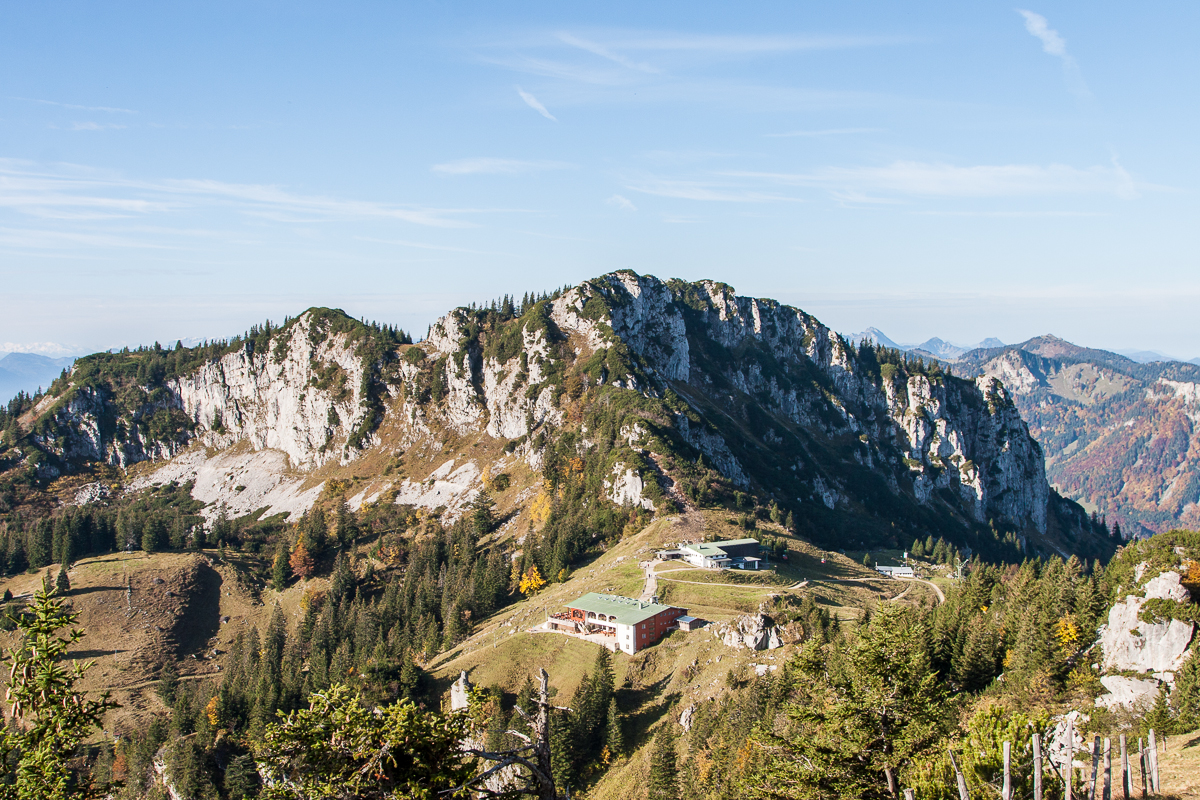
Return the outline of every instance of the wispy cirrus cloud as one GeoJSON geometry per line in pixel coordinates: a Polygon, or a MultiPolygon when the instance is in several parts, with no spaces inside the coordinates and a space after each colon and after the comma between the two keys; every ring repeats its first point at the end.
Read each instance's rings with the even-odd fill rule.
{"type": "Polygon", "coordinates": [[[1044,52],[1061,60],[1064,72],[1064,77],[1068,90],[1079,97],[1089,97],[1090,93],[1076,61],[1067,51],[1065,39],[1055,30],[1050,27],[1046,18],[1040,14],[1024,9],[1017,9],[1018,13],[1024,18],[1026,30],[1041,42],[1044,52]]]}
{"type": "Polygon", "coordinates": [[[199,179],[134,179],[118,173],[67,164],[37,164],[21,160],[0,158],[0,248],[38,254],[75,250],[91,256],[110,249],[189,250],[196,246],[198,231],[216,229],[224,243],[251,246],[267,237],[273,225],[291,241],[310,236],[322,225],[326,231],[350,232],[343,226],[357,226],[362,231],[387,231],[389,223],[448,229],[475,227],[472,216],[516,211],[520,209],[440,208],[299,192],[282,186],[199,179]]]}
{"type": "Polygon", "coordinates": [[[70,127],[71,130],[78,131],[95,131],[115,129],[125,129],[127,125],[107,123],[99,123],[91,121],[85,122],[73,122],[70,127]]]}
{"type": "Polygon", "coordinates": [[[656,73],[660,71],[652,65],[635,61],[603,45],[566,32],[561,32],[556,36],[564,43],[601,57],[628,69],[648,73],[656,73]]]}
{"type": "Polygon", "coordinates": [[[1110,166],[1099,165],[1083,168],[1059,164],[1041,165],[1022,164],[962,166],[940,163],[899,161],[884,166],[862,167],[829,167],[806,173],[789,173],[736,171],[723,174],[742,179],[755,179],[776,185],[821,187],[836,191],[928,197],[1005,197],[1043,195],[1093,194],[1135,198],[1146,185],[1137,183],[1115,159],[1110,166]]]}
{"type": "Polygon", "coordinates": [[[717,179],[685,180],[649,176],[642,178],[628,181],[624,184],[626,189],[645,194],[671,198],[711,202],[748,203],[781,202],[802,202],[799,198],[745,187],[729,181],[717,179]]]}
{"type": "MultiPolygon", "coordinates": [[[[710,35],[660,31],[639,31],[604,29],[584,29],[535,32],[505,40],[481,43],[476,46],[476,55],[482,62],[510,70],[592,87],[665,86],[673,99],[692,101],[706,97],[712,91],[687,91],[681,84],[693,83],[705,86],[714,83],[710,72],[689,81],[687,73],[718,61],[814,51],[887,46],[914,41],[906,36],[795,34],[765,35],[710,35]]],[[[750,92],[755,87],[742,87],[750,92]]]]}
{"type": "Polygon", "coordinates": [[[0,206],[27,215],[60,218],[76,218],[80,215],[142,216],[204,205],[220,205],[241,213],[285,212],[306,214],[311,219],[390,219],[434,227],[464,227],[472,224],[460,218],[463,214],[480,212],[475,209],[431,208],[301,193],[274,185],[244,184],[202,179],[139,180],[68,164],[45,167],[14,159],[0,159],[0,206]]]}
{"type": "Polygon", "coordinates": [[[434,165],[430,168],[433,172],[450,175],[499,174],[517,174],[574,168],[574,165],[565,162],[548,160],[526,160],[481,157],[461,159],[434,165]]]}
{"type": "Polygon", "coordinates": [[[857,134],[866,133],[879,132],[883,130],[879,128],[837,128],[833,129],[813,130],[800,130],[783,133],[772,133],[764,134],[765,137],[772,138],[783,138],[802,137],[806,138],[857,134]]]}
{"type": "Polygon", "coordinates": [[[614,194],[605,201],[606,204],[613,206],[623,211],[636,211],[638,207],[627,198],[619,194],[614,194]]]}
{"type": "Polygon", "coordinates": [[[1060,164],[958,165],[900,160],[883,166],[826,167],[806,172],[777,172],[738,170],[714,171],[680,178],[653,174],[627,177],[621,182],[626,189],[644,194],[693,201],[755,204],[759,203],[804,202],[803,189],[824,191],[838,205],[850,208],[876,208],[900,205],[919,199],[1023,198],[1065,196],[1104,196],[1129,199],[1138,197],[1143,190],[1165,188],[1137,182],[1114,158],[1111,164],[1083,168],[1060,164]]]}
{"type": "Polygon", "coordinates": [[[8,99],[37,104],[53,106],[74,110],[112,113],[131,114],[139,113],[137,111],[123,108],[103,106],[92,106],[66,103],[42,99],[27,98],[15,96],[9,96],[8,99]]]}
{"type": "Polygon", "coordinates": [[[520,88],[516,87],[519,95],[524,102],[531,108],[537,111],[544,117],[553,121],[558,121],[536,97],[520,88]]]}
{"type": "Polygon", "coordinates": [[[912,41],[910,37],[861,35],[803,35],[791,34],[769,35],[721,35],[681,34],[669,32],[655,33],[622,32],[610,35],[604,46],[616,51],[622,50],[735,54],[752,54],[795,51],[858,48],[900,44],[912,41]]]}

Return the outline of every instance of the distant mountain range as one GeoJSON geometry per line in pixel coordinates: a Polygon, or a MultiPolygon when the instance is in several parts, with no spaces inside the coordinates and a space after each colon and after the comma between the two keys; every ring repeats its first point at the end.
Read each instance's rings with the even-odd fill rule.
{"type": "Polygon", "coordinates": [[[955,360],[964,354],[977,349],[1000,348],[1006,346],[998,338],[990,337],[976,344],[970,345],[957,345],[935,337],[919,344],[902,344],[895,342],[875,327],[868,327],[865,331],[849,335],[849,340],[855,344],[867,339],[878,345],[913,353],[931,355],[940,360],[955,360]]]}
{"type": "Polygon", "coordinates": [[[46,388],[67,368],[75,361],[74,357],[51,358],[46,356],[28,353],[9,353],[0,358],[0,403],[6,403],[22,391],[32,395],[40,388],[46,388]]]}
{"type": "Polygon", "coordinates": [[[1186,360],[1163,354],[1156,351],[1142,350],[1119,350],[1115,352],[1139,363],[1168,362],[1178,361],[1185,363],[1190,363],[1200,365],[1200,357],[1186,360]]]}
{"type": "Polygon", "coordinates": [[[874,327],[849,337],[854,343],[868,338],[880,345],[943,362],[958,376],[977,378],[988,376],[1002,380],[1045,454],[1047,477],[1060,492],[1107,516],[1109,523],[1119,522],[1125,534],[1142,535],[1181,527],[1200,528],[1200,358],[1186,363],[1154,351],[1130,350],[1118,352],[1082,347],[1050,334],[1009,346],[991,338],[970,349],[935,338],[918,345],[898,344],[874,327]]]}
{"type": "Polygon", "coordinates": [[[1103,350],[1080,347],[1049,334],[1003,348],[974,350],[957,358],[952,367],[955,374],[972,377],[990,376],[1002,380],[1045,453],[1047,477],[1061,492],[1106,515],[1110,524],[1119,521],[1125,534],[1145,534],[1179,528],[1200,528],[1200,365],[1177,361],[1139,362],[1127,356],[1103,350]]]}

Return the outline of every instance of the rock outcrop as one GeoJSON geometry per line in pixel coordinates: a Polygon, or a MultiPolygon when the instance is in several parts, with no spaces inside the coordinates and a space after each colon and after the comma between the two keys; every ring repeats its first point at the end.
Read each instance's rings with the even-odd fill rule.
{"type": "MultiPolygon", "coordinates": [[[[1195,624],[1187,620],[1173,619],[1150,621],[1141,618],[1147,601],[1157,599],[1183,603],[1190,601],[1190,594],[1182,584],[1180,573],[1168,570],[1146,580],[1142,586],[1143,596],[1128,595],[1110,609],[1107,623],[1101,631],[1100,642],[1103,653],[1102,670],[1112,673],[1140,672],[1144,677],[1135,679],[1127,675],[1106,675],[1100,679],[1108,693],[1096,699],[1096,705],[1108,707],[1140,708],[1153,703],[1162,683],[1173,684],[1175,674],[1189,657],[1189,648],[1195,633],[1195,624]]],[[[1147,565],[1143,562],[1135,569],[1135,580],[1141,581],[1147,565]]]]}
{"type": "Polygon", "coordinates": [[[470,694],[473,687],[469,679],[466,670],[460,672],[460,676],[452,685],[450,691],[450,711],[460,711],[468,709],[470,704],[470,694]]]}
{"type": "Polygon", "coordinates": [[[259,353],[247,346],[200,365],[192,372],[166,380],[160,387],[143,389],[144,399],[131,407],[109,386],[82,386],[71,392],[52,412],[55,438],[42,441],[47,450],[64,459],[99,461],[123,467],[142,461],[169,459],[197,440],[208,446],[222,448],[244,441],[255,450],[275,450],[287,456],[290,466],[309,470],[333,460],[347,462],[359,453],[348,441],[370,410],[364,406],[364,376],[376,366],[363,362],[347,333],[330,333],[328,318],[310,311],[279,335],[268,352],[259,353]],[[166,430],[161,421],[173,423],[166,430]]]}
{"type": "Polygon", "coordinates": [[[718,630],[718,634],[725,645],[735,648],[744,648],[756,651],[776,649],[783,646],[779,629],[771,618],[764,614],[758,613],[743,616],[731,623],[723,624],[718,630]]]}
{"type": "Polygon", "coordinates": [[[1123,708],[1133,710],[1146,710],[1154,703],[1161,685],[1158,679],[1139,679],[1117,675],[1106,675],[1099,680],[1107,692],[1096,699],[1096,705],[1109,708],[1123,708]]]}
{"type": "Polygon", "coordinates": [[[1112,607],[1101,640],[1104,657],[1103,666],[1106,671],[1133,671],[1147,673],[1178,672],[1186,658],[1195,630],[1194,623],[1176,619],[1148,623],[1139,618],[1146,601],[1153,598],[1184,601],[1190,596],[1181,584],[1178,572],[1166,571],[1145,583],[1145,597],[1130,595],[1112,607]]]}
{"type": "Polygon", "coordinates": [[[1077,755],[1087,752],[1087,745],[1082,728],[1090,721],[1090,716],[1073,709],[1065,714],[1054,717],[1046,737],[1045,752],[1050,763],[1059,774],[1064,773],[1068,763],[1074,768],[1078,769],[1087,767],[1077,755]],[[1068,739],[1068,729],[1071,735],[1068,739]]]}

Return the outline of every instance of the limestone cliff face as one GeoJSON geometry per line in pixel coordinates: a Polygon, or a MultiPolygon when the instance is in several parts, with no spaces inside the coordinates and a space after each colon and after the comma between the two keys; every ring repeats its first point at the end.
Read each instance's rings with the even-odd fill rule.
{"type": "Polygon", "coordinates": [[[346,462],[358,452],[346,446],[346,438],[363,419],[361,388],[366,367],[343,336],[319,337],[317,345],[312,342],[312,320],[303,317],[292,329],[288,343],[277,345],[272,355],[256,355],[246,351],[230,354],[190,375],[172,382],[171,388],[187,416],[194,420],[206,441],[217,445],[247,440],[255,450],[272,449],[285,453],[294,466],[314,467],[333,459],[346,462]]]}
{"type": "Polygon", "coordinates": [[[164,381],[163,385],[137,394],[143,402],[121,404],[113,387],[80,386],[53,410],[50,427],[57,435],[42,442],[47,449],[64,459],[101,461],[124,467],[141,461],[169,459],[196,440],[212,447],[223,448],[245,441],[254,451],[269,449],[285,453],[293,467],[311,469],[332,460],[346,462],[357,456],[358,449],[347,445],[350,436],[369,412],[363,405],[364,372],[372,366],[363,363],[344,334],[326,335],[321,320],[310,314],[298,319],[267,353],[257,353],[247,347],[203,364],[191,373],[164,381]]]}
{"type": "Polygon", "coordinates": [[[596,488],[610,503],[651,509],[702,501],[707,492],[750,493],[795,515],[814,531],[839,530],[853,518],[863,541],[909,537],[996,523],[1025,535],[1046,533],[1055,499],[1046,482],[1042,457],[1002,382],[989,375],[966,381],[908,361],[879,362],[874,351],[858,351],[812,316],[774,301],[742,297],[720,282],[663,281],[623,270],[582,284],[515,314],[459,308],[438,320],[419,347],[364,347],[363,325],[331,312],[309,311],[258,346],[232,346],[154,384],[80,382],[52,402],[39,429],[38,445],[64,463],[92,460],[125,466],[141,461],[174,460],[161,476],[193,481],[206,500],[240,511],[268,506],[296,513],[314,500],[319,489],[301,478],[325,466],[347,464],[373,448],[389,456],[420,450],[425,460],[454,455],[455,491],[432,491],[419,476],[399,481],[377,475],[355,502],[395,489],[397,502],[454,508],[480,488],[490,466],[446,450],[448,441],[481,437],[506,441],[506,454],[539,471],[546,456],[580,458],[604,442],[596,488]],[[239,476],[268,459],[278,475],[255,482],[239,476]],[[274,453],[258,461],[236,453],[274,453]],[[569,435],[571,453],[554,448],[569,435]],[[226,456],[199,453],[197,442],[226,456]],[[715,485],[712,470],[730,489],[715,485]]]}
{"type": "MultiPolygon", "coordinates": [[[[986,377],[973,382],[919,375],[904,379],[866,374],[853,349],[837,334],[802,311],[771,301],[736,296],[729,287],[710,281],[693,284],[669,284],[652,277],[622,271],[572,289],[554,303],[553,319],[562,330],[576,334],[583,346],[602,347],[616,338],[643,360],[646,374],[719,406],[732,395],[755,397],[780,426],[820,433],[825,438],[852,437],[863,443],[852,451],[858,462],[883,474],[891,485],[908,478],[917,499],[925,504],[938,489],[948,489],[965,500],[975,521],[997,518],[1041,532],[1046,531],[1049,494],[1041,454],[1002,383],[986,377]],[[603,300],[607,314],[587,313],[596,297],[603,300]]],[[[709,415],[706,426],[679,420],[680,432],[737,483],[747,483],[745,468],[731,451],[721,422],[709,415]]],[[[811,482],[825,501],[845,494],[837,478],[817,473],[811,482]]],[[[783,444],[783,430],[775,430],[769,420],[758,438],[763,446],[783,444]]],[[[606,380],[653,393],[654,386],[639,387],[636,375],[608,375],[606,380]]]]}

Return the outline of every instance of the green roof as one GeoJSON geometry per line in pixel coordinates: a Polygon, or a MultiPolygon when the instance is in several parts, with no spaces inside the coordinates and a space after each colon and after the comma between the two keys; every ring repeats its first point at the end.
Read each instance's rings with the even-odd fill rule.
{"type": "Polygon", "coordinates": [[[615,617],[618,624],[634,625],[674,607],[646,602],[620,596],[593,592],[584,595],[573,602],[567,604],[568,608],[615,617]]]}
{"type": "Polygon", "coordinates": [[[685,548],[693,551],[707,557],[716,557],[725,556],[726,554],[722,547],[729,546],[753,544],[758,545],[758,540],[750,538],[735,540],[726,540],[704,543],[686,545],[685,548]]]}

